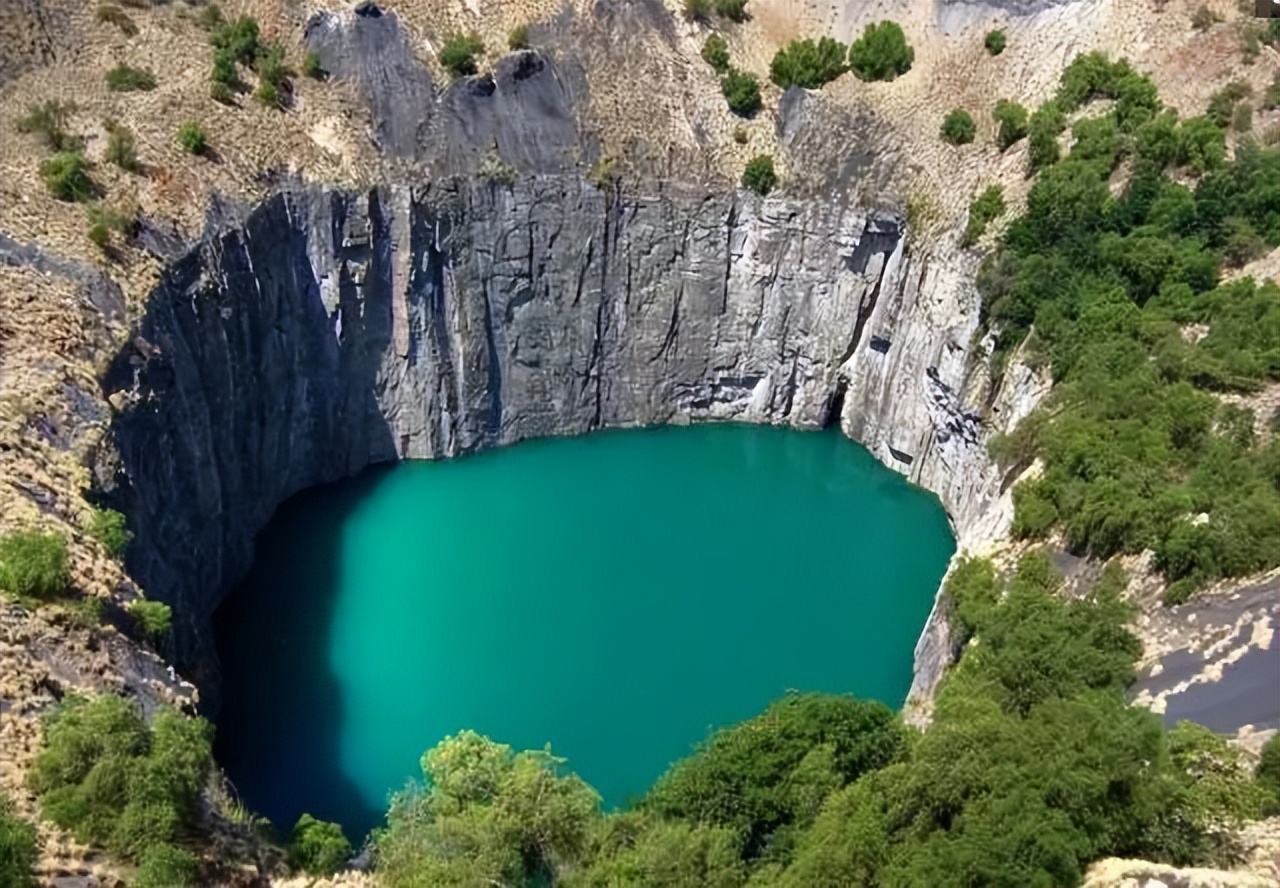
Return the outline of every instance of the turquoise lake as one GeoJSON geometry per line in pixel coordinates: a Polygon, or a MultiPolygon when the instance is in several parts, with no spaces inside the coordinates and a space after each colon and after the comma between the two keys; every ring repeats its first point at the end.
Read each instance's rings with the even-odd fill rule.
{"type": "Polygon", "coordinates": [[[388,794],[419,775],[419,756],[443,737],[469,727],[518,749],[551,746],[614,807],[634,798],[714,728],[753,715],[790,689],[848,692],[900,706],[910,684],[913,648],[954,545],[941,504],[834,431],[806,432],[746,425],[719,424],[595,433],[585,437],[540,440],[450,461],[401,463],[299,495],[283,505],[258,538],[254,568],[216,615],[224,683],[216,752],[246,804],[287,830],[302,811],[343,824],[354,841],[380,822],[388,794]]]}

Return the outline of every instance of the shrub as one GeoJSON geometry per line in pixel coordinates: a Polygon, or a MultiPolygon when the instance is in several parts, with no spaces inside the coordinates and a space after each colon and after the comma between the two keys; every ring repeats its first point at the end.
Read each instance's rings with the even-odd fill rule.
{"type": "Polygon", "coordinates": [[[714,0],[714,8],[717,15],[735,22],[745,22],[749,17],[746,8],[748,0],[714,0]]]}
{"type": "Polygon", "coordinates": [[[523,50],[529,48],[528,24],[522,24],[516,26],[509,31],[507,43],[508,48],[513,51],[523,50]]]}
{"type": "Polygon", "coordinates": [[[324,78],[326,72],[322,69],[318,54],[313,51],[307,51],[304,55],[301,67],[302,72],[304,76],[314,79],[319,80],[324,78]]]}
{"type": "Polygon", "coordinates": [[[749,117],[759,110],[762,104],[759,83],[755,75],[730,68],[721,81],[722,89],[731,111],[740,116],[749,117]]]}
{"type": "Polygon", "coordinates": [[[107,128],[108,135],[106,147],[104,153],[104,159],[127,171],[136,171],[139,167],[136,149],[136,140],[133,134],[128,128],[116,123],[111,123],[107,128]]]}
{"type": "Polygon", "coordinates": [[[210,85],[210,97],[221,104],[228,105],[234,104],[234,94],[230,86],[226,83],[214,81],[210,85]]]}
{"type": "Polygon", "coordinates": [[[173,844],[180,835],[197,827],[200,811],[198,801],[211,767],[211,727],[202,719],[190,718],[173,709],[161,708],[148,729],[134,706],[119,697],[107,695],[90,701],[67,697],[46,721],[43,745],[27,777],[30,788],[40,795],[44,816],[75,835],[78,841],[103,847],[113,854],[136,863],[154,848],[173,844]]]}
{"type": "Polygon", "coordinates": [[[619,177],[612,158],[602,158],[593,164],[588,172],[587,179],[596,189],[605,189],[611,186],[619,177]]]}
{"type": "Polygon", "coordinates": [[[200,867],[198,859],[188,851],[169,845],[159,845],[148,849],[142,854],[139,867],[132,885],[136,888],[196,888],[200,883],[200,867]]]}
{"type": "Polygon", "coordinates": [[[993,112],[993,118],[998,125],[997,143],[1002,152],[1027,135],[1028,125],[1028,115],[1026,110],[1022,105],[1002,99],[997,102],[993,112]]]}
{"type": "Polygon", "coordinates": [[[51,100],[39,105],[28,106],[26,113],[17,120],[17,128],[20,133],[38,135],[45,146],[54,151],[70,151],[79,149],[79,140],[68,135],[65,129],[71,112],[71,107],[56,101],[51,100]]]}
{"type": "Polygon", "coordinates": [[[726,42],[720,35],[712,34],[705,42],[701,52],[702,59],[706,62],[718,73],[723,75],[730,70],[730,56],[726,42]]]}
{"type": "Polygon", "coordinates": [[[739,126],[734,128],[733,137],[735,143],[742,145],[747,144],[749,137],[745,127],[739,126]]]}
{"type": "Polygon", "coordinates": [[[235,63],[250,65],[254,62],[259,50],[259,25],[253,17],[243,16],[232,22],[223,21],[220,12],[215,16],[219,21],[212,29],[210,43],[217,51],[215,58],[221,56],[235,63]]]}
{"type": "Polygon", "coordinates": [[[100,222],[93,222],[88,229],[88,238],[98,247],[105,250],[110,241],[110,229],[104,224],[100,222]]]}
{"type": "Polygon", "coordinates": [[[1000,216],[1005,210],[1002,185],[989,185],[981,195],[970,204],[968,221],[963,239],[964,245],[972,245],[984,234],[989,222],[1000,216]]]}
{"type": "Polygon", "coordinates": [[[149,70],[123,65],[119,65],[107,72],[106,79],[108,88],[114,91],[147,91],[156,88],[156,80],[154,76],[149,70]]]}
{"type": "Polygon", "coordinates": [[[777,185],[777,178],[772,157],[768,155],[758,155],[750,160],[744,170],[741,184],[760,195],[765,196],[777,185]]]}
{"type": "Polygon", "coordinates": [[[214,3],[210,3],[202,8],[197,18],[198,23],[203,29],[211,32],[215,32],[225,24],[225,19],[218,4],[214,3]]]}
{"type": "Polygon", "coordinates": [[[866,26],[862,36],[853,42],[849,49],[849,65],[857,77],[865,81],[880,80],[891,81],[911,68],[915,53],[907,43],[901,27],[892,20],[866,26]]]}
{"type": "Polygon", "coordinates": [[[66,592],[72,583],[67,558],[66,538],[60,534],[35,531],[19,531],[0,536],[0,590],[22,599],[50,599],[66,592]]]}
{"type": "Polygon", "coordinates": [[[64,606],[69,623],[75,627],[86,630],[92,630],[101,625],[104,611],[102,599],[90,595],[75,600],[67,601],[64,606]]]}
{"type": "Polygon", "coordinates": [[[172,618],[171,610],[167,604],[139,598],[130,603],[128,610],[144,633],[151,638],[159,638],[167,635],[171,628],[172,618]]]}
{"type": "Polygon", "coordinates": [[[466,34],[456,33],[447,37],[439,56],[440,64],[456,77],[474,75],[477,71],[476,56],[484,53],[484,44],[479,35],[474,33],[466,34]]]}
{"type": "Polygon", "coordinates": [[[940,135],[944,140],[953,145],[961,145],[971,143],[974,139],[976,132],[976,126],[970,114],[965,109],[955,108],[945,118],[940,131],[940,135]]]}
{"type": "Polygon", "coordinates": [[[284,62],[285,54],[283,46],[277,42],[260,44],[254,58],[253,65],[261,80],[278,87],[283,84],[289,72],[284,62]]]}
{"type": "Polygon", "coordinates": [[[686,21],[695,22],[706,22],[710,20],[713,8],[713,4],[712,0],[683,0],[682,7],[683,15],[686,21]]]}
{"type": "Polygon", "coordinates": [[[112,24],[119,28],[123,34],[129,37],[136,36],[138,32],[138,27],[127,13],[117,5],[109,3],[101,3],[97,6],[95,15],[98,22],[112,24]]]}
{"type": "Polygon", "coordinates": [[[1210,9],[1205,5],[1201,5],[1195,12],[1192,17],[1192,26],[1195,30],[1202,31],[1206,31],[1221,20],[1220,16],[1210,9]]]}
{"type": "Polygon", "coordinates": [[[1230,124],[1235,106],[1241,100],[1247,97],[1252,93],[1252,89],[1247,82],[1237,80],[1231,82],[1211,96],[1205,115],[1218,126],[1224,128],[1230,124]]]}
{"type": "Polygon", "coordinates": [[[326,876],[335,872],[345,864],[352,854],[352,847],[338,824],[318,820],[304,812],[294,826],[288,848],[289,865],[296,870],[301,870],[316,876],[326,876]]]}
{"type": "Polygon", "coordinates": [[[281,107],[281,99],[279,91],[276,85],[269,80],[263,79],[259,84],[254,93],[255,99],[266,108],[277,108],[281,107]]]}
{"type": "Polygon", "coordinates": [[[793,40],[775,54],[770,67],[771,80],[780,87],[799,86],[808,89],[816,89],[840,76],[846,70],[844,64],[845,46],[830,37],[824,37],[815,42],[809,39],[793,40]]]}
{"type": "Polygon", "coordinates": [[[1262,747],[1255,773],[1255,783],[1266,793],[1262,814],[1268,817],[1280,814],[1280,734],[1275,734],[1262,747]]]}
{"type": "Polygon", "coordinates": [[[33,869],[38,859],[37,835],[34,826],[17,816],[8,797],[0,793],[0,885],[4,888],[35,888],[33,869]]]}
{"type": "Polygon", "coordinates": [[[88,531],[91,536],[100,542],[112,557],[119,558],[133,535],[127,529],[124,515],[115,510],[94,508],[91,514],[88,531]]]}
{"type": "Polygon", "coordinates": [[[180,126],[176,136],[177,142],[186,152],[197,155],[204,154],[208,149],[207,137],[202,126],[197,121],[187,121],[180,126]]]}
{"type": "Polygon", "coordinates": [[[1252,130],[1253,120],[1253,106],[1248,102],[1241,102],[1235,109],[1232,120],[1232,126],[1235,131],[1239,133],[1247,133],[1252,130]]]}
{"type": "Polygon", "coordinates": [[[1001,54],[1004,50],[1007,44],[1006,36],[1004,31],[999,29],[994,29],[986,34],[984,41],[984,45],[990,55],[995,56],[1001,54]]]}
{"type": "Polygon", "coordinates": [[[1057,162],[1060,156],[1058,137],[1065,127],[1065,116],[1059,109],[1057,103],[1051,100],[1047,102],[1031,115],[1028,128],[1029,138],[1029,162],[1031,170],[1035,171],[1057,162]]]}

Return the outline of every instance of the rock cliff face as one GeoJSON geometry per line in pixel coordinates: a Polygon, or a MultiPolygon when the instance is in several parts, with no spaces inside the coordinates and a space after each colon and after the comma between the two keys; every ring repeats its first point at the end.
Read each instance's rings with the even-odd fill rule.
{"type": "MultiPolygon", "coordinates": [[[[836,203],[799,202],[654,184],[648,193],[598,188],[567,174],[524,179],[511,185],[469,179],[356,193],[301,188],[282,192],[243,218],[225,223],[169,268],[132,343],[118,358],[106,386],[123,409],[115,427],[125,493],[137,536],[128,567],[151,596],[173,603],[180,615],[179,660],[208,686],[216,686],[208,617],[251,562],[253,537],[283,499],[309,486],[347,476],[372,463],[400,458],[440,458],[539,436],[631,425],[731,418],[814,429],[835,421],[887,463],[939,493],[962,539],[991,516],[999,485],[987,465],[979,417],[963,400],[977,302],[954,271],[912,259],[898,218],[836,203]]],[[[945,634],[921,654],[930,672],[948,656],[945,634]]]]}

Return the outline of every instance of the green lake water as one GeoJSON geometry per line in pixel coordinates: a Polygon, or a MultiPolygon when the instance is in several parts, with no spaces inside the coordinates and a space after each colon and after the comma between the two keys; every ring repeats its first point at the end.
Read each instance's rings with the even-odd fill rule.
{"type": "Polygon", "coordinates": [[[418,775],[420,755],[444,736],[469,727],[519,749],[551,746],[613,806],[627,803],[714,728],[755,714],[790,689],[850,692],[900,706],[910,683],[913,648],[954,545],[940,504],[834,431],[814,433],[736,424],[602,432],[583,437],[543,440],[445,462],[407,462],[304,493],[285,504],[258,538],[256,564],[216,617],[225,686],[216,751],[247,805],[287,829],[302,811],[343,824],[354,839],[379,822],[388,793],[418,775]]]}

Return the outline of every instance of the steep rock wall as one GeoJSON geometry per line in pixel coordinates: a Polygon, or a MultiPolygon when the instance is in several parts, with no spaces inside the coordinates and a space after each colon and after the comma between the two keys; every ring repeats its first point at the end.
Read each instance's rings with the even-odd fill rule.
{"type": "MultiPolygon", "coordinates": [[[[979,416],[963,405],[977,302],[958,271],[912,259],[897,217],[837,202],[802,202],[652,183],[647,191],[600,190],[573,175],[526,178],[512,185],[460,180],[358,193],[301,189],[282,192],[240,220],[214,231],[170,269],[133,341],[119,356],[107,384],[123,409],[115,427],[124,490],[137,536],[128,567],[152,596],[176,605],[180,661],[207,687],[217,687],[209,616],[251,562],[253,536],[290,494],[388,459],[445,457],[535,436],[582,433],[596,428],[730,418],[814,428],[836,421],[886,462],[939,493],[962,539],[998,511],[999,484],[987,462],[979,416]]],[[[937,673],[950,654],[946,635],[923,655],[937,673]]]]}

